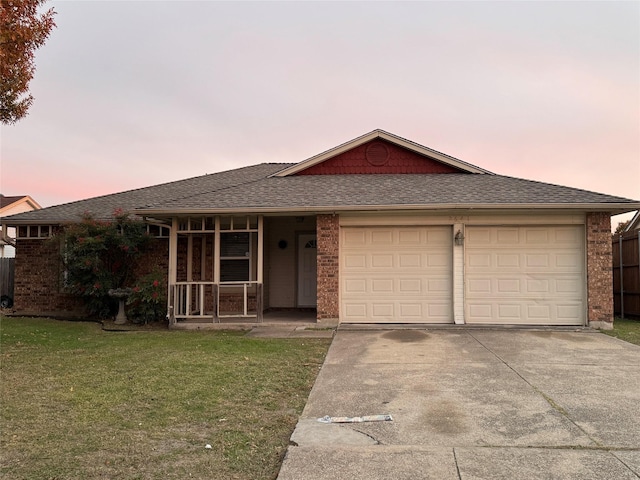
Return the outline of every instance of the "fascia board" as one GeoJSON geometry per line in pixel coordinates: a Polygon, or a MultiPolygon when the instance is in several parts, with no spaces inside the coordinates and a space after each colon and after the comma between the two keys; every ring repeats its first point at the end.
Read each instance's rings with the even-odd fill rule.
{"type": "Polygon", "coordinates": [[[387,132],[381,131],[379,137],[420,154],[433,158],[441,162],[468,172],[473,173],[494,175],[494,173],[440,152],[394,135],[387,132]]]}
{"type": "Polygon", "coordinates": [[[285,177],[299,172],[338,155],[374,139],[379,137],[380,131],[374,129],[374,131],[352,140],[332,148],[326,151],[311,157],[303,161],[269,176],[270,177],[285,177]]]}
{"type": "Polygon", "coordinates": [[[422,204],[400,205],[365,205],[325,206],[273,207],[251,207],[237,208],[172,210],[166,209],[144,209],[134,210],[133,213],[143,216],[209,215],[222,214],[251,214],[284,213],[289,214],[314,212],[319,213],[356,212],[418,210],[430,211],[443,210],[492,210],[496,211],[513,210],[556,210],[590,212],[611,212],[615,214],[624,213],[640,209],[640,202],[632,204],[621,204],[617,203],[605,204],[531,204],[475,204],[471,205],[449,204],[426,205],[422,204]]]}

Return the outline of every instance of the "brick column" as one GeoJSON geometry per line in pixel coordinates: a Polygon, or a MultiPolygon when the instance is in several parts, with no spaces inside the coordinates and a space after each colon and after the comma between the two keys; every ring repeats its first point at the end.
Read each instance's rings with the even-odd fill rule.
{"type": "Polygon", "coordinates": [[[586,245],[587,267],[587,294],[589,326],[596,328],[607,329],[613,329],[612,257],[610,213],[606,212],[586,213],[586,245]]]}
{"type": "Polygon", "coordinates": [[[337,322],[339,317],[339,215],[317,215],[316,222],[317,238],[317,321],[331,319],[337,322]]]}

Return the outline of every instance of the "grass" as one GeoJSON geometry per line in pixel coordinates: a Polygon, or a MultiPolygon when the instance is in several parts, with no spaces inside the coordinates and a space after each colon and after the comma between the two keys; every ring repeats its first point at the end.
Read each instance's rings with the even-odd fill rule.
{"type": "Polygon", "coordinates": [[[637,345],[640,345],[640,320],[615,318],[613,325],[613,330],[603,330],[604,333],[637,345]]]}
{"type": "Polygon", "coordinates": [[[290,436],[330,343],[327,339],[257,339],[244,337],[242,332],[196,332],[184,331],[104,332],[99,324],[38,319],[2,317],[1,321],[0,406],[0,477],[15,479],[170,479],[179,478],[272,479],[276,476],[290,436]]]}

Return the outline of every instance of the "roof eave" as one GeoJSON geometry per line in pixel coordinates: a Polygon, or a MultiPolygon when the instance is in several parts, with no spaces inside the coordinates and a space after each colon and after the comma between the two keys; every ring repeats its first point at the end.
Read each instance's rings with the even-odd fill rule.
{"type": "Polygon", "coordinates": [[[422,210],[426,211],[445,210],[554,210],[590,212],[609,212],[613,214],[626,213],[640,208],[640,203],[629,204],[613,203],[604,204],[600,203],[560,204],[503,204],[487,203],[485,204],[432,204],[374,205],[330,205],[283,207],[258,207],[182,209],[178,210],[164,209],[137,209],[132,212],[138,215],[151,217],[158,216],[205,215],[245,214],[264,214],[285,213],[291,215],[297,213],[323,213],[389,211],[409,211],[422,210]]]}

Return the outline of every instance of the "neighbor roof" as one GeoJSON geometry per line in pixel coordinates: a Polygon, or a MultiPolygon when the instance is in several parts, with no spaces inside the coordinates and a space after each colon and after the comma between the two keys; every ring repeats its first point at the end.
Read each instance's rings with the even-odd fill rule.
{"type": "Polygon", "coordinates": [[[636,213],[627,226],[624,231],[628,232],[640,229],[640,210],[636,212],[636,213]]]}
{"type": "Polygon", "coordinates": [[[29,205],[31,209],[37,209],[41,208],[39,204],[28,195],[12,196],[6,196],[0,193],[0,217],[5,211],[9,211],[15,208],[19,205],[25,203],[29,205]]]}

